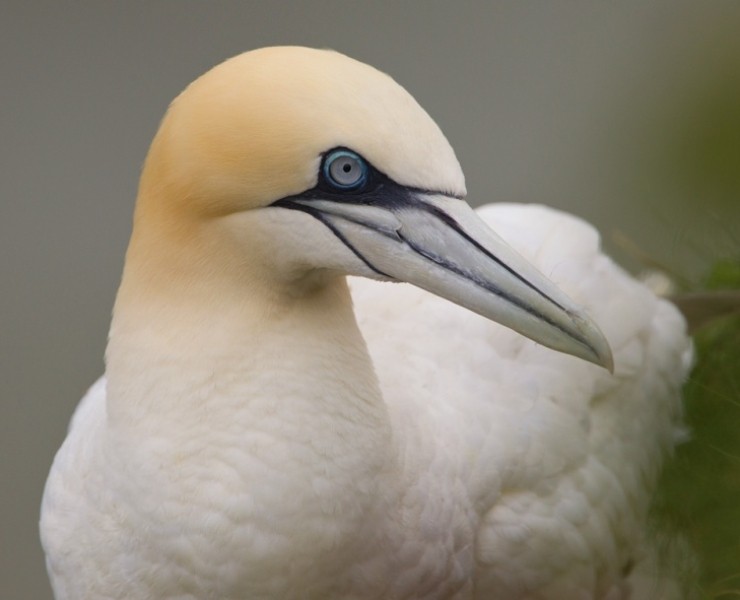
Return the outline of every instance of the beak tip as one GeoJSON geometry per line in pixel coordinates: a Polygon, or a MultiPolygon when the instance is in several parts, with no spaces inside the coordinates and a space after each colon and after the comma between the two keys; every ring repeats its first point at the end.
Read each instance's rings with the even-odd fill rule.
{"type": "Polygon", "coordinates": [[[614,374],[614,361],[612,352],[610,347],[607,342],[603,349],[599,349],[599,351],[595,358],[594,363],[604,368],[612,375],[614,374]]]}
{"type": "Polygon", "coordinates": [[[606,338],[601,330],[591,318],[583,316],[577,316],[578,328],[583,334],[583,340],[587,343],[588,351],[587,356],[582,356],[587,360],[608,370],[610,374],[614,374],[614,360],[612,350],[606,338]]]}

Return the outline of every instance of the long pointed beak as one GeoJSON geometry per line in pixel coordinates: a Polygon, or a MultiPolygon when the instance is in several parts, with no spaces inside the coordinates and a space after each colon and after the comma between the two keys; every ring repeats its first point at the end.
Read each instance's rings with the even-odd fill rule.
{"type": "Polygon", "coordinates": [[[321,220],[369,267],[381,277],[409,282],[510,328],[544,345],[613,370],[613,359],[609,345],[599,328],[578,306],[532,265],[491,230],[464,201],[440,195],[413,192],[407,202],[375,204],[358,204],[315,199],[290,201],[293,207],[306,210],[321,220]]]}

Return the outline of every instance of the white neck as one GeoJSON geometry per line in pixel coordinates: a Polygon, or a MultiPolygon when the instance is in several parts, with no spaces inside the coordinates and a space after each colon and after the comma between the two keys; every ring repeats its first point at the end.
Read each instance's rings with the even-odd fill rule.
{"type": "Polygon", "coordinates": [[[246,298],[227,293],[200,295],[193,289],[188,299],[177,299],[178,289],[169,297],[143,297],[128,293],[125,276],[112,324],[107,356],[109,418],[134,426],[176,429],[189,422],[211,425],[216,430],[222,426],[249,428],[264,415],[293,420],[301,426],[291,431],[293,444],[311,441],[296,439],[305,436],[317,439],[326,434],[346,428],[367,430],[372,437],[388,435],[388,420],[367,350],[354,318],[345,278],[335,277],[306,289],[296,297],[277,299],[251,289],[246,298]],[[320,433],[314,428],[321,424],[328,431],[320,433]]]}
{"type": "Polygon", "coordinates": [[[382,400],[365,344],[355,322],[348,290],[344,278],[336,278],[299,296],[282,301],[269,300],[254,292],[251,298],[233,298],[226,294],[203,297],[195,294],[183,301],[176,298],[178,290],[170,297],[148,297],[125,303],[117,302],[107,352],[108,402],[112,417],[133,420],[175,416],[200,418],[222,408],[233,418],[232,409],[257,410],[261,404],[270,403],[277,410],[309,410],[319,412],[331,405],[342,414],[382,409],[382,400]],[[219,399],[235,399],[231,392],[238,392],[238,406],[218,406],[219,399]],[[200,396],[209,386],[217,393],[200,396]]]}
{"type": "MultiPolygon", "coordinates": [[[[387,515],[388,475],[396,469],[390,422],[363,339],[355,321],[345,278],[336,276],[293,298],[267,305],[259,292],[238,299],[228,294],[210,295],[208,304],[189,297],[187,302],[154,297],[142,298],[130,291],[126,275],[116,306],[107,354],[108,421],[118,460],[130,466],[127,493],[147,496],[160,506],[183,501],[229,516],[239,545],[223,553],[248,565],[262,562],[243,560],[251,554],[282,556],[279,565],[290,559],[310,572],[340,567],[349,547],[378,534],[374,515],[387,515]],[[262,526],[275,541],[269,548],[249,549],[262,526]],[[316,564],[316,553],[326,557],[325,564],[316,564]],[[172,478],[163,486],[161,472],[172,478]],[[223,493],[208,495],[215,485],[223,493]]],[[[222,537],[207,530],[201,535],[217,540],[222,537]]],[[[268,574],[256,572],[249,575],[255,579],[268,574]]]]}

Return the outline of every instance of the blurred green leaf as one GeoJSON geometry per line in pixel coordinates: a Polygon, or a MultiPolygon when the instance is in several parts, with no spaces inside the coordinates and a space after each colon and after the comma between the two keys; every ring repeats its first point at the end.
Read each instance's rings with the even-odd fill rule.
{"type": "Polygon", "coordinates": [[[723,259],[717,261],[712,267],[706,279],[705,288],[710,290],[729,289],[740,289],[740,260],[723,259]]]}
{"type": "MultiPolygon", "coordinates": [[[[683,534],[697,553],[699,562],[701,597],[716,599],[740,597],[740,315],[735,314],[718,320],[700,329],[694,337],[696,352],[696,365],[685,388],[685,416],[691,435],[690,440],[677,448],[675,457],[663,474],[654,506],[654,513],[659,524],[683,534]]],[[[713,265],[705,280],[703,290],[740,289],[740,261],[720,260],[713,265]]]]}

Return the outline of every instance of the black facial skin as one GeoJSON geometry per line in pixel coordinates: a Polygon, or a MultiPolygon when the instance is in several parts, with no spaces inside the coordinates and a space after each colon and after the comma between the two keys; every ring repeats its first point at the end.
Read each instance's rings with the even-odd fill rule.
{"type": "MultiPolygon", "coordinates": [[[[353,189],[340,188],[333,184],[325,175],[325,162],[334,152],[342,150],[358,154],[351,150],[343,147],[336,147],[323,153],[317,185],[298,194],[285,197],[273,203],[272,206],[292,209],[304,212],[319,220],[328,228],[369,268],[380,275],[390,279],[394,279],[370,263],[324,216],[321,211],[297,200],[307,201],[320,200],[342,203],[348,203],[381,207],[391,211],[403,208],[413,207],[438,213],[449,225],[456,224],[451,218],[437,209],[419,200],[419,193],[435,194],[444,192],[437,192],[404,186],[398,184],[359,155],[367,169],[365,179],[361,186],[353,189]]],[[[359,222],[358,224],[374,229],[371,223],[359,222]]],[[[399,235],[398,240],[403,238],[399,235]]]]}

